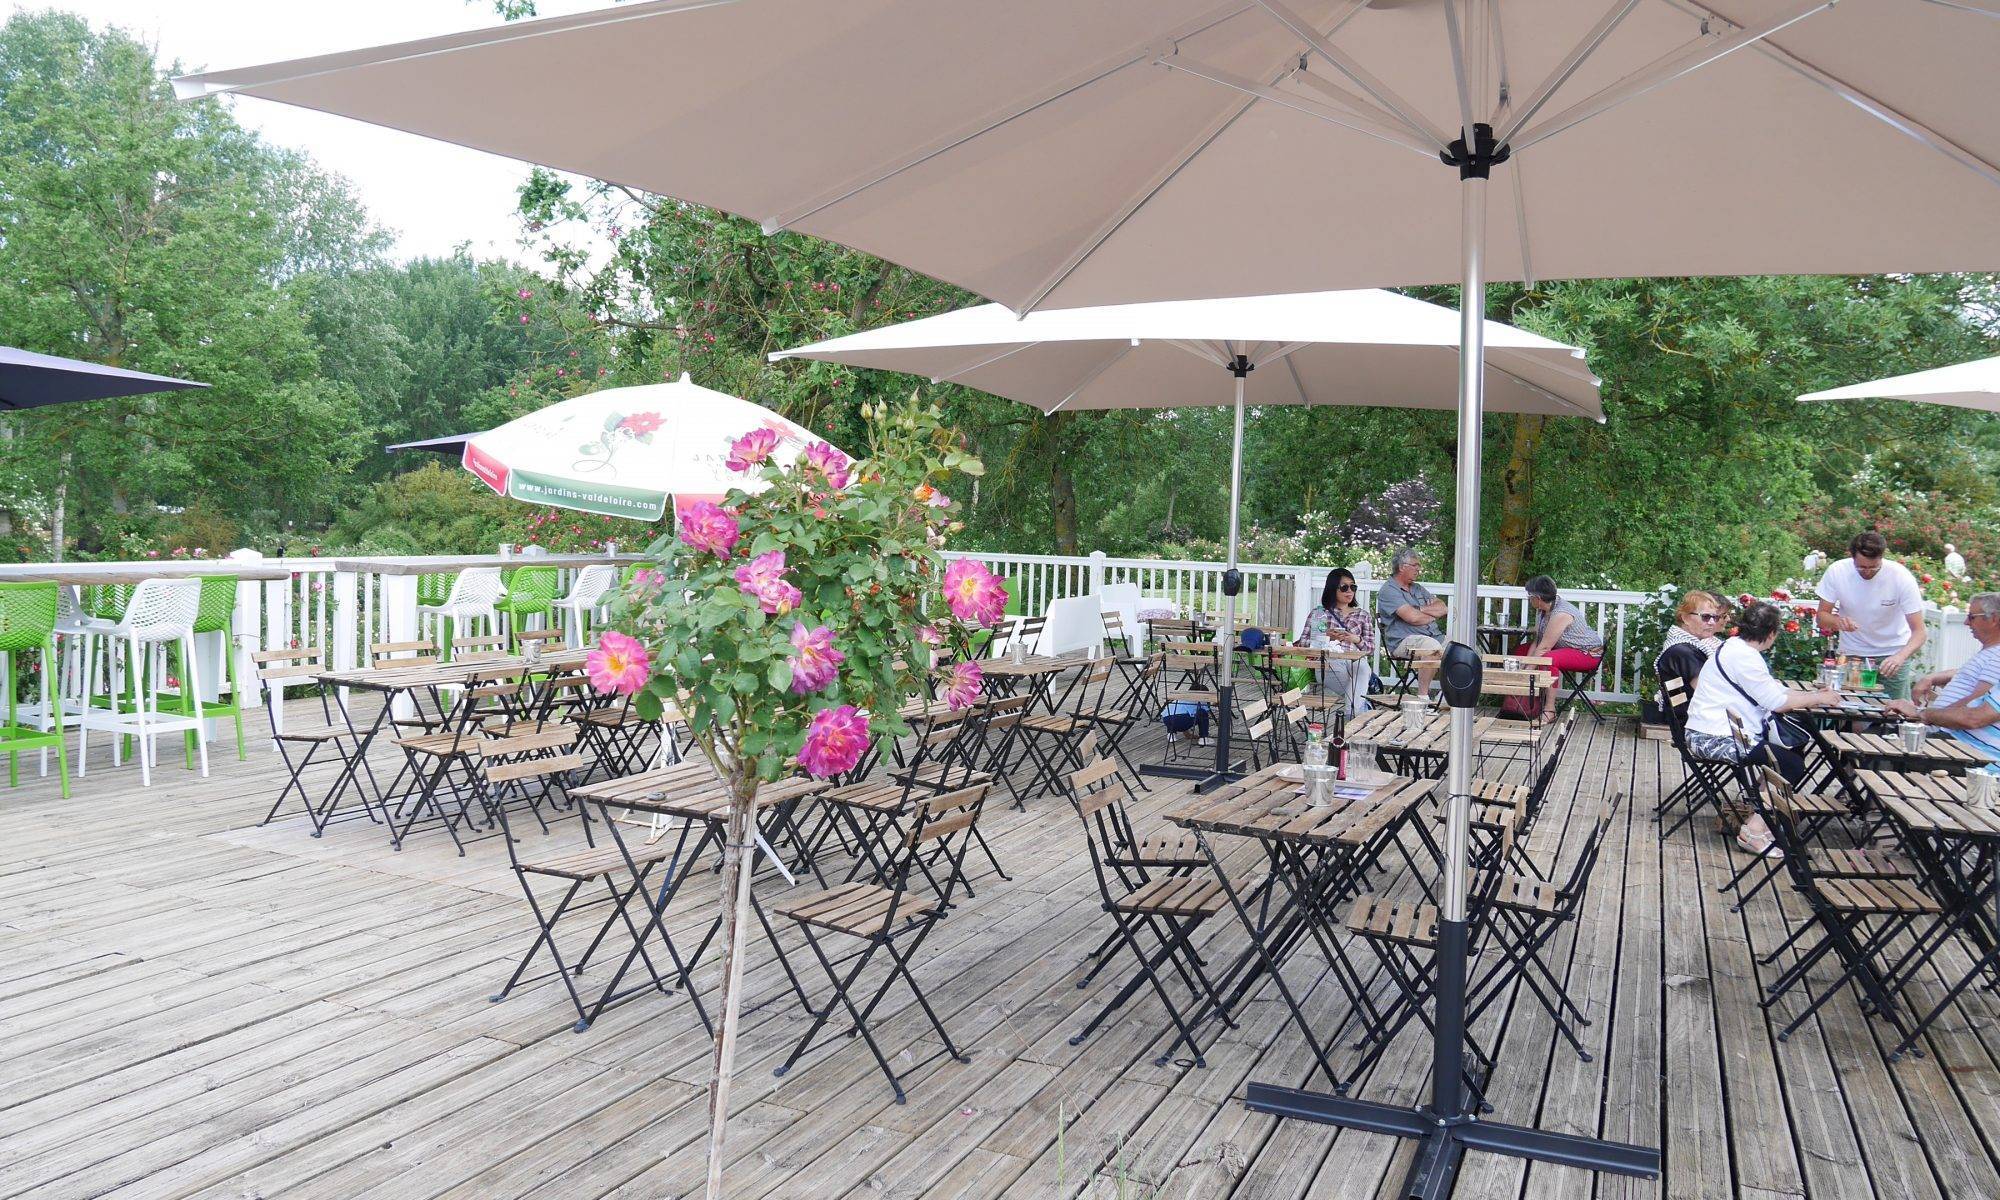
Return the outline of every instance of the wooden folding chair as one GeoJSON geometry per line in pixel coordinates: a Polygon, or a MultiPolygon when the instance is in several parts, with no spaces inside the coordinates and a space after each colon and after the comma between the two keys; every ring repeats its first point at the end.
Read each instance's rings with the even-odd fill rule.
{"type": "MultiPolygon", "coordinates": [[[[967,1062],[917,982],[910,965],[964,880],[963,863],[990,784],[980,785],[921,799],[896,858],[896,868],[888,882],[850,882],[773,905],[772,913],[796,924],[833,989],[833,999],[813,1013],[814,1020],[775,1075],[783,1078],[809,1049],[838,1004],[845,1011],[891,1085],[898,1105],[907,1100],[902,1081],[873,1035],[869,1019],[899,977],[905,983],[953,1060],[967,1062]],[[926,858],[947,867],[944,882],[935,899],[921,899],[909,894],[912,875],[926,858]],[[863,974],[878,954],[886,955],[890,965],[878,987],[858,1005],[854,995],[863,974]],[[861,950],[839,965],[827,954],[822,939],[831,933],[862,942],[861,950]]],[[[773,934],[770,939],[796,994],[805,1002],[806,992],[780,940],[773,934]]]]}
{"type": "Polygon", "coordinates": [[[266,710],[274,740],[289,775],[261,825],[271,822],[294,792],[314,826],[313,837],[322,836],[342,793],[351,781],[362,797],[365,811],[371,820],[376,819],[373,801],[358,780],[349,780],[349,774],[356,769],[356,739],[346,723],[335,715],[328,689],[318,689],[323,720],[310,726],[288,727],[283,716],[286,689],[295,686],[316,686],[316,677],[327,670],[323,649],[316,647],[256,651],[250,655],[266,694],[266,710]],[[304,785],[304,774],[323,750],[334,753],[342,769],[333,790],[317,804],[304,785]]]}
{"type": "MultiPolygon", "coordinates": [[[[1174,868],[1155,874],[1161,863],[1150,864],[1133,853],[1135,839],[1122,807],[1129,796],[1112,761],[1101,760],[1069,776],[1070,800],[1082,822],[1103,911],[1112,920],[1114,944],[1129,951],[1134,972],[1122,988],[1095,1013],[1069,1043],[1079,1046],[1143,987],[1150,986],[1166,1010],[1177,1034],[1154,1061],[1163,1066],[1182,1044],[1187,1046],[1198,1068],[1207,1065],[1194,1031],[1212,1011],[1229,1029],[1235,1026],[1191,939],[1202,925],[1228,906],[1228,893],[1212,874],[1174,868]],[[1189,995],[1186,1003],[1178,1002],[1161,976],[1164,968],[1178,976],[1189,995]],[[1152,949],[1142,948],[1141,934],[1145,934],[1152,949]]],[[[1115,955],[1105,952],[1080,986],[1086,985],[1115,955]]],[[[1207,865],[1197,849],[1197,865],[1207,865]]]]}

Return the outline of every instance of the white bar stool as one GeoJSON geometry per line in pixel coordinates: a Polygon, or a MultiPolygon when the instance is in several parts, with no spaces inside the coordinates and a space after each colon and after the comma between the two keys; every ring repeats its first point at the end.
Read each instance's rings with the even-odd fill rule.
{"type": "Polygon", "coordinates": [[[86,707],[78,723],[78,778],[87,775],[87,735],[93,729],[114,733],[113,761],[120,764],[123,736],[137,736],[143,786],[149,787],[159,733],[192,730],[196,735],[202,777],[209,774],[207,735],[193,634],[200,606],[200,579],[149,579],[137,585],[121,621],[87,620],[83,626],[90,635],[85,679],[95,678],[99,653],[104,654],[109,681],[108,708],[86,707]],[[167,646],[178,642],[183,673],[178,693],[192,697],[193,716],[159,711],[159,695],[167,681],[167,646]],[[121,708],[121,692],[132,696],[130,711],[121,708]],[[117,652],[127,651],[121,664],[117,652]]]}

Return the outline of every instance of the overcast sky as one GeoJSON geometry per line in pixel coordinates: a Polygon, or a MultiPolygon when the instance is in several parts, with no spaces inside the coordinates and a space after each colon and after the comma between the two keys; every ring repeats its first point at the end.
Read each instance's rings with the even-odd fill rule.
{"type": "MultiPolygon", "coordinates": [[[[333,116],[254,99],[224,97],[238,121],[274,143],[303,150],[326,169],[346,177],[378,223],[394,231],[396,257],[446,254],[460,242],[470,242],[475,255],[526,259],[516,244],[515,193],[528,168],[511,160],[333,116]]],[[[58,8],[81,13],[94,27],[121,26],[155,47],[162,63],[179,62],[183,71],[236,67],[424,37],[498,23],[490,3],[461,0],[69,0],[55,3],[0,0],[0,19],[16,11],[58,8]]],[[[609,6],[610,0],[538,0],[542,16],[609,6]]]]}

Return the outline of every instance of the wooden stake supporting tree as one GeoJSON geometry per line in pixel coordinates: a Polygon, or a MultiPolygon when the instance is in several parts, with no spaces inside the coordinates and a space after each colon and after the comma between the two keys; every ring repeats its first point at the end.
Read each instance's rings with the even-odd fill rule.
{"type": "MultiPolygon", "coordinates": [[[[678,535],[660,540],[614,609],[614,625],[590,655],[592,677],[601,688],[629,694],[641,715],[657,719],[671,702],[685,715],[697,745],[732,793],[724,848],[722,1001],[712,1076],[707,1195],[723,1196],[724,1133],[737,1032],[759,784],[796,772],[829,779],[853,770],[874,738],[905,732],[898,708],[923,692],[934,648],[948,644],[955,626],[997,624],[1006,603],[1001,582],[978,563],[961,561],[947,569],[939,551],[960,527],[944,487],[957,474],[978,476],[981,466],[940,423],[938,410],[913,399],[905,405],[862,410],[869,422],[870,453],[858,463],[827,443],[785,448],[774,429],[750,430],[729,447],[729,464],[745,481],[716,503],[695,503],[681,513],[678,535]]],[[[960,663],[940,691],[955,708],[973,703],[980,691],[977,669],[960,663]]]]}

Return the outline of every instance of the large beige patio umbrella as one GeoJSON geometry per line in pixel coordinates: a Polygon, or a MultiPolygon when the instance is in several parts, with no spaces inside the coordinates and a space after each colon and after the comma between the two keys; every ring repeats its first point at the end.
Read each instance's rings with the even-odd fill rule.
{"type": "Polygon", "coordinates": [[[2000,412],[2000,357],[1994,357],[1811,393],[1797,397],[1801,401],[1824,401],[1886,398],[2000,412]]]}
{"type": "MultiPolygon", "coordinates": [[[[183,95],[233,91],[357,117],[710,205],[873,252],[1020,309],[1454,281],[1463,287],[1455,560],[1457,612],[1476,606],[1484,283],[1491,278],[2000,269],[2000,8],[1981,0],[1550,0],[1504,8],[1492,0],[863,0],[665,0],[467,34],[176,80],[183,95]],[[1496,240],[1488,247],[1488,181],[1498,169],[1496,240]]],[[[1428,1104],[1405,1110],[1251,1084],[1252,1107],[1423,1139],[1405,1190],[1428,1198],[1446,1195],[1467,1147],[1605,1169],[1657,1171],[1657,1158],[1605,1143],[1481,1121],[1460,1086],[1471,710],[1454,712],[1444,879],[1438,926],[1437,1056],[1428,1104]]]]}
{"type": "MultiPolygon", "coordinates": [[[[1039,310],[1021,318],[998,303],[965,309],[773,353],[771,359],[804,358],[920,375],[964,385],[1028,404],[1042,412],[1234,405],[1229,503],[1228,568],[1237,567],[1246,404],[1332,405],[1448,409],[1456,405],[1460,313],[1393,292],[1368,290],[1039,310]]],[[[1486,327],[1486,396],[1490,410],[1602,419],[1595,376],[1585,366],[1582,350],[1491,320],[1486,327]]],[[[1221,656],[1214,778],[1230,778],[1233,655],[1221,656]]],[[[1238,614],[1240,578],[1225,578],[1232,629],[1238,614]]]]}

